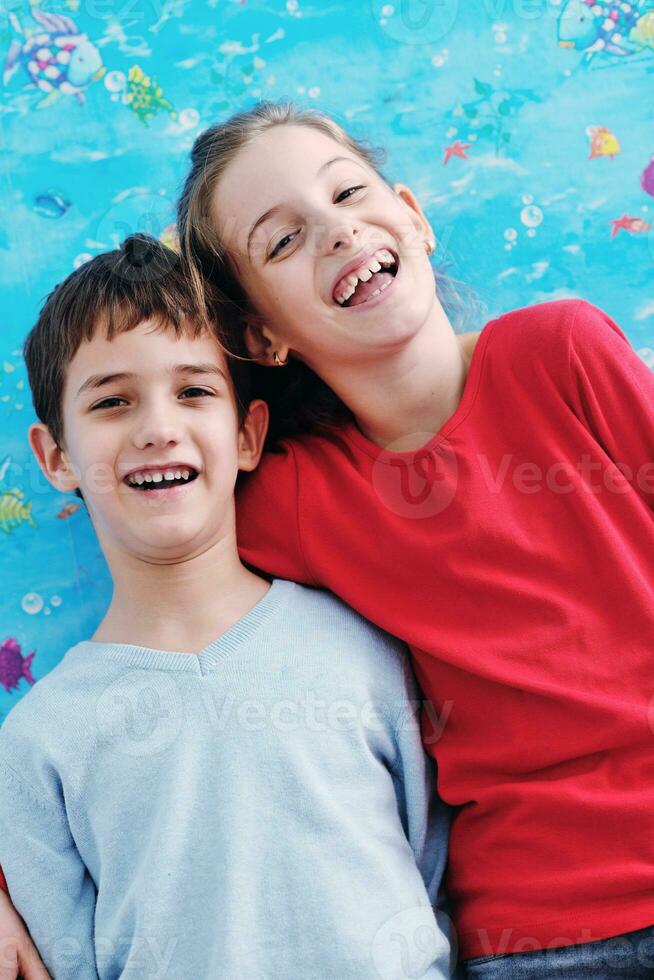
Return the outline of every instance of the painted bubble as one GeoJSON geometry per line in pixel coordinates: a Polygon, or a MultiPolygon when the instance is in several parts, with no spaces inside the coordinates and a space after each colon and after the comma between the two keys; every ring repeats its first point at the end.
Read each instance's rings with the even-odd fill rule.
{"type": "Polygon", "coordinates": [[[530,205],[532,204],[534,199],[532,195],[526,194],[524,195],[523,195],[521,199],[523,204],[526,205],[530,205]]]}
{"type": "Polygon", "coordinates": [[[510,242],[514,242],[517,238],[518,234],[516,230],[512,228],[507,228],[504,233],[504,238],[510,242]]]}
{"type": "Polygon", "coordinates": [[[183,129],[191,129],[197,126],[200,118],[199,113],[195,108],[187,108],[180,111],[178,117],[178,122],[183,129]]]}
{"type": "Polygon", "coordinates": [[[126,87],[126,75],[121,71],[114,70],[107,73],[104,79],[104,84],[106,89],[111,92],[122,92],[126,87]]]}
{"type": "Polygon", "coordinates": [[[21,605],[24,612],[30,615],[36,615],[43,609],[44,603],[42,596],[35,592],[31,592],[24,595],[21,601],[21,605]]]}
{"type": "Polygon", "coordinates": [[[50,603],[54,608],[61,606],[62,602],[62,601],[61,597],[57,595],[53,595],[50,599],[50,603]]]}
{"type": "Polygon", "coordinates": [[[74,269],[78,269],[84,264],[92,259],[92,255],[87,252],[85,253],[81,253],[76,256],[73,262],[74,269]]]}
{"type": "Polygon", "coordinates": [[[538,227],[543,222],[543,212],[537,205],[528,205],[521,211],[520,218],[524,225],[530,228],[538,227]]]}

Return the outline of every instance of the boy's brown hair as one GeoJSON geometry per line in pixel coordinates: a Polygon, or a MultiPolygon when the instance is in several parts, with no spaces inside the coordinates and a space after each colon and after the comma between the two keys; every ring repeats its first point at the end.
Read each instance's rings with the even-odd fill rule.
{"type": "MultiPolygon", "coordinates": [[[[179,255],[154,238],[139,233],[127,238],[117,250],[97,255],[72,273],[49,294],[41,310],[38,320],[26,339],[23,350],[35,411],[40,421],[46,425],[58,446],[63,447],[64,432],[62,404],[67,368],[82,343],[91,340],[98,330],[104,328],[108,340],[135,327],[144,320],[160,321],[162,329],[173,329],[178,337],[188,333],[195,337],[210,329],[223,349],[219,324],[208,320],[205,313],[198,309],[184,262],[179,255]]],[[[240,425],[245,418],[249,401],[249,364],[227,357],[235,394],[240,425]]]]}

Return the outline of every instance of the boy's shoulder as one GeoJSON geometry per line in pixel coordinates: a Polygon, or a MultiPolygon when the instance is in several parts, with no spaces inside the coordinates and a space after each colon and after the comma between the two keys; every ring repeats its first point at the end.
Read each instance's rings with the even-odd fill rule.
{"type": "Polygon", "coordinates": [[[328,643],[343,651],[345,644],[353,665],[357,659],[363,663],[371,663],[380,671],[386,668],[396,672],[403,672],[410,658],[407,645],[370,621],[329,590],[293,583],[284,583],[292,587],[293,614],[298,634],[306,644],[306,637],[311,636],[317,642],[328,643]]]}
{"type": "Polygon", "coordinates": [[[53,744],[64,741],[77,730],[83,738],[83,723],[97,700],[99,678],[96,670],[90,669],[88,661],[83,664],[76,655],[82,644],[76,644],[67,651],[58,663],[34,684],[9,711],[0,728],[0,757],[12,746],[33,744],[47,751],[53,744]]]}

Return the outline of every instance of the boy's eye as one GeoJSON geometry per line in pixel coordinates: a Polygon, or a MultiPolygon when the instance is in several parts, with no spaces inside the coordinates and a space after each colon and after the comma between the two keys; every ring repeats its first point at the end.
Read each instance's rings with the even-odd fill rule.
{"type": "MultiPolygon", "coordinates": [[[[126,400],[117,396],[113,396],[103,400],[92,407],[92,410],[115,407],[115,403],[124,401],[126,400]]],[[[182,391],[180,397],[187,395],[189,393],[196,393],[191,397],[204,396],[211,396],[213,392],[197,387],[191,387],[182,391]]]]}
{"type": "Polygon", "coordinates": [[[93,406],[91,410],[95,410],[110,407],[115,407],[109,403],[114,403],[120,401],[124,401],[124,399],[119,398],[116,396],[105,399],[93,406]]]}
{"type": "Polygon", "coordinates": [[[336,203],[340,202],[342,199],[346,199],[346,195],[349,197],[353,193],[360,189],[363,189],[363,185],[356,185],[345,190],[339,194],[336,199],[336,203]]]}

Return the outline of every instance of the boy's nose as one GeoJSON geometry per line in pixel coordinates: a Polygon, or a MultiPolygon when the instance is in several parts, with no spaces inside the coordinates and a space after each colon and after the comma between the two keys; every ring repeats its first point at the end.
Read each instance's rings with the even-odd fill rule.
{"type": "Polygon", "coordinates": [[[164,410],[159,410],[148,413],[148,417],[141,420],[135,427],[133,434],[133,441],[135,446],[140,449],[151,447],[161,448],[179,443],[181,436],[180,424],[167,416],[164,410]]]}

